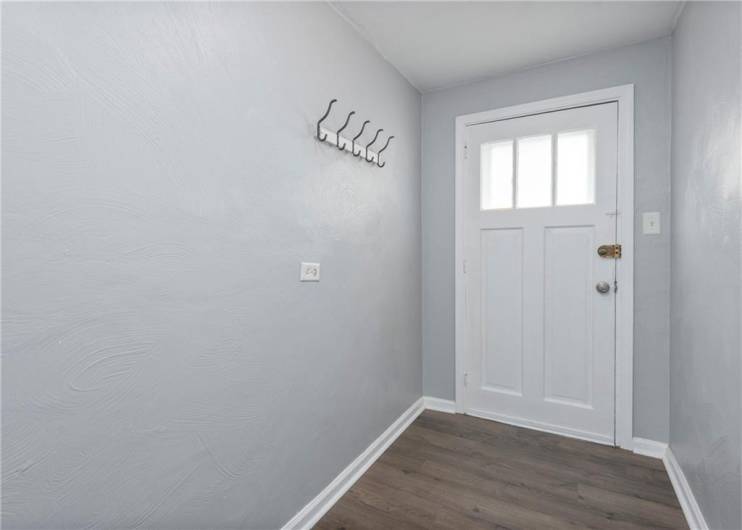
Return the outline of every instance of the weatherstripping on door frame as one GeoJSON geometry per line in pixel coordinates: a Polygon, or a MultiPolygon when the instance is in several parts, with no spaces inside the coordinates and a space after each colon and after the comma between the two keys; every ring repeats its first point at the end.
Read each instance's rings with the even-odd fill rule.
{"type": "Polygon", "coordinates": [[[615,428],[615,445],[629,450],[633,449],[633,309],[634,286],[633,279],[634,257],[634,84],[628,84],[615,87],[458,116],[455,125],[456,158],[455,170],[455,399],[457,412],[464,412],[463,395],[464,376],[462,359],[466,348],[463,253],[463,184],[465,176],[465,134],[467,126],[582,106],[613,102],[618,103],[618,114],[617,237],[617,242],[622,244],[622,258],[617,261],[616,271],[618,286],[616,297],[615,428]]]}

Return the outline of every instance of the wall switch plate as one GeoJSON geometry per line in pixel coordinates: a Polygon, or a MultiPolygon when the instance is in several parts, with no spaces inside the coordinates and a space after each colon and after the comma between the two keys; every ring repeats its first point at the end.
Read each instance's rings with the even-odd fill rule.
{"type": "Polygon", "coordinates": [[[302,262],[301,264],[300,277],[300,281],[311,281],[316,282],[320,281],[320,263],[316,263],[302,262]]]}
{"type": "Polygon", "coordinates": [[[655,235],[661,233],[660,219],[660,212],[645,212],[642,217],[643,223],[643,234],[650,235],[655,235]]]}

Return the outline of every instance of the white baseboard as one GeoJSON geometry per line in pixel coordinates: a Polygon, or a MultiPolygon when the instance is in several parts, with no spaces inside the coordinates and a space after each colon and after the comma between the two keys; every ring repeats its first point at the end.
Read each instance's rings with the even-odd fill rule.
{"type": "Polygon", "coordinates": [[[633,446],[632,448],[634,453],[663,460],[668,447],[666,443],[643,438],[633,437],[633,446]]]}
{"type": "Polygon", "coordinates": [[[456,413],[456,406],[455,401],[432,397],[426,396],[423,397],[425,409],[448,413],[456,413]]]}
{"type": "Polygon", "coordinates": [[[671,449],[668,447],[665,453],[663,460],[668,474],[688,524],[691,530],[708,530],[708,526],[687,480],[671,449]]]}
{"type": "Polygon", "coordinates": [[[283,530],[308,530],[322,517],[383,453],[410,424],[415,420],[424,409],[424,399],[420,398],[410,407],[375,440],[371,443],[369,447],[351,463],[325,488],[289,521],[283,526],[283,530]]]}

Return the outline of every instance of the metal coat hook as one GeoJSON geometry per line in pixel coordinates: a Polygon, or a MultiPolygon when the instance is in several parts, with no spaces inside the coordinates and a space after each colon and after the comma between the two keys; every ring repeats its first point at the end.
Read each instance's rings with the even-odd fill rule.
{"type": "Polygon", "coordinates": [[[352,140],[352,152],[355,157],[359,157],[361,153],[361,150],[357,154],[355,151],[355,142],[363,133],[366,126],[366,125],[370,123],[370,120],[366,120],[363,124],[360,131],[352,140]]]}
{"type": "Polygon", "coordinates": [[[328,135],[321,136],[320,128],[320,124],[326,119],[330,112],[333,104],[337,102],[337,99],[332,99],[329,103],[327,110],[317,123],[316,127],[317,129],[317,139],[321,141],[325,141],[328,135]]]}
{"type": "Polygon", "coordinates": [[[390,136],[386,142],[384,146],[377,154],[377,166],[381,168],[385,166],[385,162],[381,164],[379,163],[380,161],[381,154],[388,146],[390,142],[394,137],[395,136],[390,136]]]}
{"type": "Polygon", "coordinates": [[[371,142],[366,145],[366,153],[365,158],[367,162],[373,162],[373,157],[369,158],[368,156],[369,148],[377,139],[380,133],[383,132],[383,129],[378,129],[374,137],[371,142]]]}
{"type": "Polygon", "coordinates": [[[339,150],[344,150],[347,143],[347,141],[345,145],[341,146],[340,143],[340,138],[341,138],[340,134],[348,125],[351,118],[355,113],[355,111],[351,111],[348,115],[344,124],[337,132],[336,135],[336,146],[337,146],[339,150]]]}
{"type": "Polygon", "coordinates": [[[365,120],[362,125],[359,132],[351,139],[340,134],[348,127],[352,117],[356,114],[356,111],[350,111],[345,120],[344,124],[335,132],[333,132],[325,126],[323,131],[322,123],[327,119],[330,114],[334,104],[339,101],[335,98],[330,100],[325,112],[316,124],[316,139],[321,142],[327,141],[330,134],[335,136],[335,146],[341,151],[347,151],[350,143],[350,151],[354,157],[365,160],[370,163],[375,163],[380,169],[387,164],[380,161],[381,153],[386,150],[394,136],[389,136],[385,144],[380,151],[373,153],[370,150],[371,146],[378,140],[380,135],[385,129],[379,128],[370,142],[365,145],[365,152],[362,144],[358,144],[359,149],[356,152],[356,143],[363,134],[367,126],[372,120],[365,120]]]}

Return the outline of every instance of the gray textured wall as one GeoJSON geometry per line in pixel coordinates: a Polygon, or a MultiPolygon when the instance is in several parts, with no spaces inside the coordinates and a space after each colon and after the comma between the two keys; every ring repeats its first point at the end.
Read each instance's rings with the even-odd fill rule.
{"type": "Polygon", "coordinates": [[[671,374],[670,446],[685,474],[709,526],[715,529],[739,529],[742,525],[740,518],[740,327],[740,172],[740,89],[740,3],[687,3],[673,37],[672,207],[671,374]]]}
{"type": "Polygon", "coordinates": [[[447,399],[454,399],[454,122],[457,115],[630,83],[635,84],[635,193],[636,213],[635,266],[634,435],[665,442],[668,438],[669,360],[669,290],[670,242],[668,217],[670,209],[669,142],[669,118],[670,38],[664,38],[650,42],[552,64],[471,85],[423,94],[423,177],[422,200],[423,230],[423,383],[424,394],[447,399]],[[645,211],[660,211],[663,217],[663,234],[659,236],[641,236],[641,214],[645,211]]]}
{"type": "MultiPolygon", "coordinates": [[[[420,95],[325,4],[161,4],[157,3],[3,4],[2,226],[3,362],[2,372],[3,528],[276,528],[289,519],[421,395],[419,145],[420,95]],[[341,111],[353,109],[396,136],[382,171],[312,139],[314,123],[331,97],[339,97],[341,111]],[[299,284],[299,261],[321,261],[322,282],[299,284]]],[[[342,124],[336,113],[329,126],[342,124]]]]}

